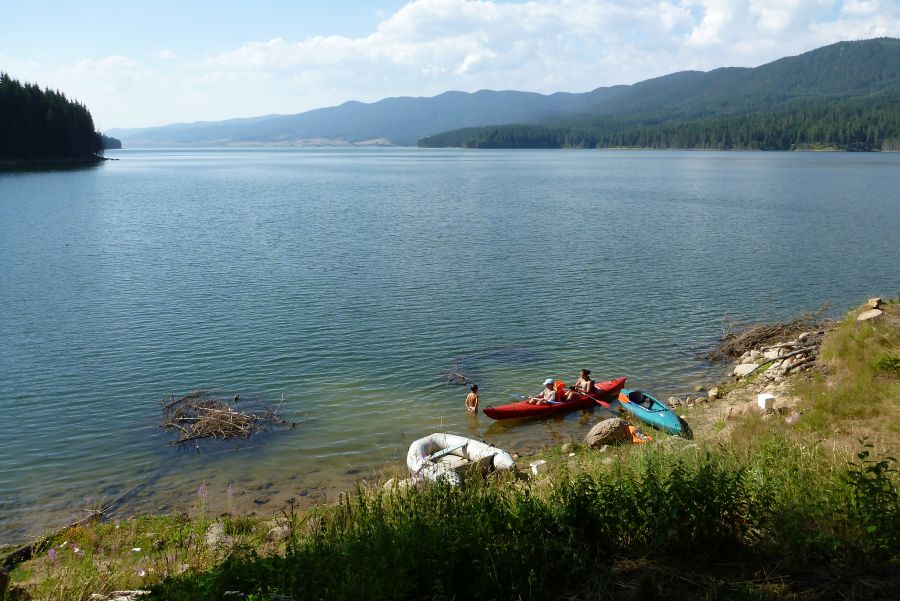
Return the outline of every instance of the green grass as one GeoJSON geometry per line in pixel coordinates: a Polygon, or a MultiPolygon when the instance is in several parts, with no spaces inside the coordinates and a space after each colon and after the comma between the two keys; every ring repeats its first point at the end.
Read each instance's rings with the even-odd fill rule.
{"type": "MultiPolygon", "coordinates": [[[[856,458],[836,456],[781,429],[780,424],[758,420],[744,443],[727,447],[705,443],[629,446],[602,453],[574,444],[574,457],[555,448],[542,453],[554,468],[532,482],[507,476],[484,482],[474,478],[463,490],[434,485],[389,493],[358,491],[336,505],[285,514],[292,535],[280,544],[266,541],[272,517],[221,515],[225,538],[216,548],[207,546],[205,538],[209,522],[202,498],[192,516],[156,516],[76,528],[48,541],[40,556],[13,572],[15,583],[27,583],[35,598],[85,600],[93,592],[152,587],[154,599],[221,599],[226,591],[240,591],[252,599],[362,599],[554,599],[559,598],[806,599],[820,586],[808,574],[874,574],[900,560],[900,518],[896,462],[862,445],[856,458]]],[[[885,579],[891,595],[900,592],[900,580],[885,579]]]]}
{"type": "MultiPolygon", "coordinates": [[[[861,458],[855,467],[822,455],[817,447],[798,444],[771,429],[743,453],[703,444],[676,451],[650,446],[629,448],[614,462],[591,461],[592,451],[584,451],[577,473],[563,466],[537,482],[527,483],[512,478],[491,484],[474,484],[461,489],[433,486],[388,494],[357,493],[343,499],[339,505],[319,511],[311,529],[308,516],[293,515],[294,536],[284,553],[263,557],[252,551],[233,554],[212,570],[168,579],[153,590],[157,599],[219,599],[227,590],[238,590],[263,600],[285,595],[292,599],[479,599],[599,598],[629,590],[616,580],[613,567],[628,561],[655,563],[688,555],[696,564],[717,566],[697,577],[705,580],[680,598],[706,598],[721,585],[716,572],[725,564],[763,565],[772,562],[794,571],[866,569],[897,557],[900,532],[897,477],[892,460],[861,458]],[[858,502],[875,488],[883,495],[875,508],[858,502]],[[882,515],[876,529],[871,529],[873,515],[882,515]],[[867,470],[885,460],[885,470],[867,470]]],[[[772,598],[765,591],[776,583],[748,584],[728,598],[772,598]]],[[[648,588],[666,580],[661,572],[651,572],[648,588]]]]}
{"type": "MultiPolygon", "coordinates": [[[[821,357],[828,371],[826,376],[821,374],[809,381],[796,383],[795,389],[800,396],[809,400],[810,405],[801,423],[803,428],[813,431],[830,431],[847,428],[848,422],[869,422],[879,419],[896,434],[900,425],[900,379],[894,371],[895,359],[900,353],[900,328],[882,320],[857,322],[851,313],[828,336],[821,349],[821,357]]],[[[897,303],[892,303],[885,308],[890,314],[900,313],[897,303]]]]}

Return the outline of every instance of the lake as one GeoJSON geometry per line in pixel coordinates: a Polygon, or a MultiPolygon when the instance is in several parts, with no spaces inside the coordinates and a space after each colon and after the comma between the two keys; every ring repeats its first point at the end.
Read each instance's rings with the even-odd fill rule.
{"type": "Polygon", "coordinates": [[[302,503],[327,502],[388,466],[402,466],[410,441],[438,430],[479,437],[513,452],[583,437],[602,410],[509,426],[464,412],[465,387],[447,384],[446,374],[458,370],[480,384],[483,407],[537,391],[547,376],[572,381],[584,366],[599,380],[626,374],[630,385],[666,398],[721,379],[724,370],[697,359],[721,334],[724,320],[782,319],[831,301],[832,317],[874,296],[900,293],[900,154],[366,149],[111,150],[114,159],[91,169],[0,174],[0,496],[0,542],[22,541],[131,490],[117,514],[188,510],[205,481],[213,508],[233,503],[241,510],[275,511],[290,497],[302,503]],[[183,449],[167,446],[174,436],[160,429],[161,398],[205,387],[276,405],[297,427],[241,443],[183,449]]]}

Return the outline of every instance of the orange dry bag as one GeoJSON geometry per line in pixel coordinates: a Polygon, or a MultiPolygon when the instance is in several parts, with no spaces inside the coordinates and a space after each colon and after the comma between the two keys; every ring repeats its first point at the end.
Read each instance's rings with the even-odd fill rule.
{"type": "Polygon", "coordinates": [[[556,394],[556,400],[559,402],[565,400],[565,382],[558,380],[554,382],[554,387],[556,394]]]}

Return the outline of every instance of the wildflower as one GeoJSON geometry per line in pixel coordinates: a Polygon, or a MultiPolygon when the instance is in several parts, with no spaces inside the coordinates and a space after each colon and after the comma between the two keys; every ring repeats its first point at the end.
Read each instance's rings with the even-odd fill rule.
{"type": "Polygon", "coordinates": [[[201,499],[206,500],[208,495],[207,486],[207,485],[204,481],[198,488],[198,495],[201,499]]]}
{"type": "Polygon", "coordinates": [[[85,557],[83,556],[85,555],[83,550],[76,547],[74,553],[77,557],[81,558],[85,557]]]}
{"type": "Polygon", "coordinates": [[[48,550],[48,556],[52,559],[56,559],[57,557],[57,551],[55,547],[48,550]]]}

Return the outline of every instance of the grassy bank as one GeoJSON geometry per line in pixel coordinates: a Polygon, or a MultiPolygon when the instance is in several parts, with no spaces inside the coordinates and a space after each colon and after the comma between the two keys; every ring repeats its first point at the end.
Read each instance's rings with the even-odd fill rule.
{"type": "Polygon", "coordinates": [[[460,490],[441,486],[359,490],[334,505],[274,516],[207,515],[205,490],[200,490],[191,516],[148,517],[76,528],[45,542],[36,557],[13,571],[13,581],[37,598],[87,599],[92,592],[150,587],[154,599],[591,599],[900,599],[900,480],[890,453],[896,451],[899,374],[894,359],[900,356],[896,303],[882,320],[863,324],[848,318],[830,333],[822,349],[823,371],[793,384],[804,400],[801,420],[789,423],[780,415],[745,415],[729,443],[678,439],[656,433],[657,444],[596,451],[580,445],[542,450],[552,469],[532,479],[502,477],[484,482],[474,476],[460,490]]]}

